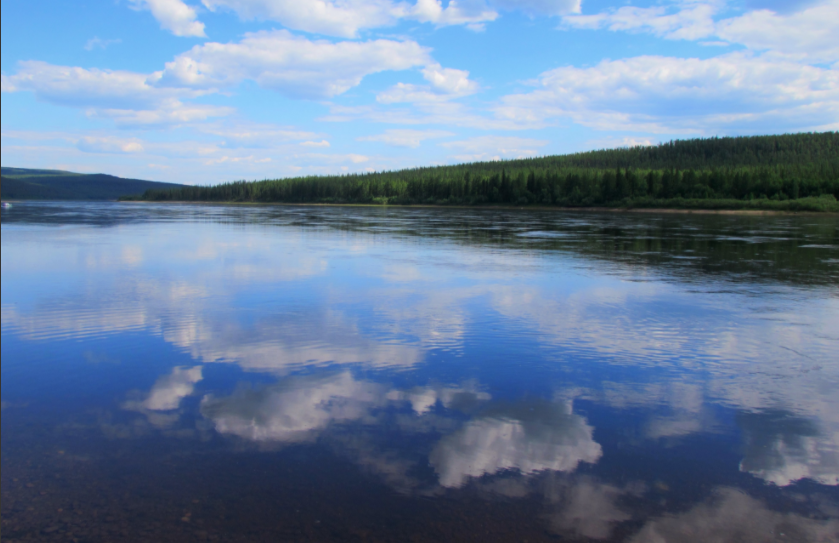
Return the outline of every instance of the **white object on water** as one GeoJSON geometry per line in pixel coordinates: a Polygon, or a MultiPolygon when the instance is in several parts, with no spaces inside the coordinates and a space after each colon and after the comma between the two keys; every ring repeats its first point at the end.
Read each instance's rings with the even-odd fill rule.
{"type": "Polygon", "coordinates": [[[12,207],[12,206],[10,203],[6,202],[2,202],[2,209],[8,209],[12,207]]]}

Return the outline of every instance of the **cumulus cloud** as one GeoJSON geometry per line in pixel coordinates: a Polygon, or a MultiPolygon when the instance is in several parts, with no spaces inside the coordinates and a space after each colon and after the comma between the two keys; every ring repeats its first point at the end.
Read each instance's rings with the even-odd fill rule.
{"type": "Polygon", "coordinates": [[[740,465],[741,471],[747,472],[779,486],[786,486],[796,481],[807,478],[826,485],[839,485],[839,435],[835,436],[823,432],[814,421],[781,411],[768,411],[755,413],[743,413],[738,416],[738,423],[744,433],[745,455],[740,465]]]}
{"type": "Polygon", "coordinates": [[[444,68],[438,64],[435,64],[424,67],[422,71],[424,78],[429,81],[434,89],[445,94],[456,96],[464,96],[476,92],[478,88],[477,82],[469,80],[469,72],[464,70],[460,70],[448,68],[444,68]]]}
{"type": "Polygon", "coordinates": [[[535,406],[533,410],[517,409],[513,412],[471,420],[460,430],[443,438],[429,456],[430,463],[438,474],[441,485],[447,487],[460,487],[471,477],[478,477],[506,470],[517,470],[525,475],[547,470],[569,472],[575,470],[580,462],[596,463],[602,455],[602,448],[592,439],[593,429],[581,416],[574,414],[570,403],[535,406]]]}
{"type": "MultiPolygon", "coordinates": [[[[439,26],[460,25],[476,25],[495,20],[499,14],[484,2],[479,0],[464,0],[460,2],[449,0],[448,5],[444,8],[441,0],[417,0],[416,4],[410,12],[411,17],[421,22],[432,23],[439,26]]],[[[481,26],[473,26],[473,29],[481,29],[481,26]]]]}
{"type": "Polygon", "coordinates": [[[89,69],[55,65],[40,61],[24,61],[19,63],[17,74],[5,77],[11,89],[16,91],[27,90],[33,92],[40,99],[61,105],[81,107],[112,108],[138,108],[155,106],[167,101],[175,100],[186,95],[191,97],[198,96],[203,92],[168,88],[159,88],[154,85],[154,76],[135,72],[112,70],[89,69]]]}
{"type": "Polygon", "coordinates": [[[752,11],[741,16],[720,21],[717,26],[717,35],[726,41],[742,44],[752,50],[769,51],[808,62],[836,62],[839,58],[839,42],[836,38],[839,33],[839,0],[830,0],[795,13],[780,14],[767,10],[752,11]]]}
{"type": "Polygon", "coordinates": [[[331,424],[359,420],[368,415],[371,409],[385,401],[385,390],[378,384],[354,379],[349,372],[328,376],[310,376],[286,379],[274,386],[261,389],[242,389],[227,397],[206,396],[201,403],[201,413],[213,422],[218,433],[233,435],[253,441],[299,442],[310,441],[331,424]]]}
{"type": "Polygon", "coordinates": [[[320,98],[336,96],[359,84],[364,76],[387,70],[404,70],[418,65],[425,66],[431,64],[428,50],[412,41],[375,40],[363,42],[332,42],[321,40],[311,40],[294,35],[284,30],[249,33],[238,43],[209,43],[195,47],[166,64],[159,86],[187,87],[198,89],[208,89],[233,86],[246,79],[253,80],[263,87],[297,98],[320,98]]]}
{"type": "Polygon", "coordinates": [[[182,399],[193,393],[195,384],[202,380],[202,366],[196,366],[191,368],[175,367],[170,374],[159,379],[152,388],[147,398],[142,402],[142,406],[147,409],[156,411],[171,410],[178,408],[182,399]]]}
{"type": "Polygon", "coordinates": [[[716,45],[731,43],[741,44],[754,51],[768,51],[809,62],[834,62],[839,59],[839,45],[834,37],[839,31],[839,0],[827,0],[820,2],[782,3],[787,7],[797,4],[801,9],[777,9],[781,2],[770,2],[766,5],[753,5],[759,9],[749,11],[739,16],[715,20],[726,5],[721,1],[677,2],[668,5],[645,8],[626,6],[613,10],[590,15],[570,15],[563,18],[562,28],[595,29],[607,29],[612,31],[643,32],[668,39],[697,40],[716,36],[725,42],[711,41],[705,43],[716,45]]]}
{"type": "Polygon", "coordinates": [[[473,30],[482,30],[484,23],[496,20],[499,16],[498,10],[521,11],[531,16],[549,16],[580,12],[580,0],[448,0],[417,0],[412,4],[407,1],[381,0],[317,0],[302,2],[291,0],[201,0],[210,11],[227,10],[235,12],[240,18],[277,21],[287,28],[333,36],[353,38],[362,30],[394,25],[403,20],[412,20],[439,26],[463,25],[473,30]]]}
{"type": "Polygon", "coordinates": [[[430,104],[443,102],[475,93],[479,87],[477,83],[470,80],[468,71],[444,68],[438,64],[432,64],[423,68],[422,72],[425,79],[429,81],[430,85],[419,85],[399,83],[377,94],[376,98],[379,103],[387,104],[400,103],[430,104]]]}
{"type": "Polygon", "coordinates": [[[495,20],[499,14],[482,0],[449,1],[446,7],[440,0],[418,0],[413,6],[406,2],[396,2],[388,0],[318,0],[303,2],[292,0],[203,0],[203,4],[210,10],[232,10],[244,19],[276,20],[288,28],[338,37],[355,38],[361,30],[394,25],[404,18],[441,26],[456,25],[473,25],[495,20]]]}
{"type": "Polygon", "coordinates": [[[821,543],[836,541],[839,537],[839,523],[836,519],[824,520],[811,519],[797,514],[772,511],[761,502],[735,489],[719,487],[711,499],[684,513],[669,515],[647,522],[641,530],[630,539],[630,543],[664,543],[668,542],[695,543],[734,541],[745,543],[761,543],[780,539],[821,543]]]}
{"type": "Polygon", "coordinates": [[[481,29],[483,23],[494,21],[499,15],[497,10],[519,10],[531,16],[546,15],[557,15],[580,12],[580,0],[528,0],[524,1],[502,0],[465,0],[444,2],[440,0],[417,0],[414,5],[388,0],[350,0],[342,1],[318,0],[311,2],[296,2],[292,0],[203,0],[203,4],[210,10],[226,9],[234,11],[243,19],[275,20],[288,28],[342,37],[356,37],[361,30],[393,25],[403,19],[408,19],[440,26],[463,25],[476,30],[481,29]]]}
{"type": "Polygon", "coordinates": [[[458,1],[450,0],[444,8],[442,0],[418,0],[409,14],[410,17],[420,21],[434,24],[438,26],[459,25],[464,25],[473,30],[482,30],[484,23],[496,20],[499,16],[498,11],[520,11],[532,17],[539,16],[553,16],[580,12],[581,0],[464,0],[458,1]]]}
{"type": "MultiPolygon", "coordinates": [[[[100,290],[89,295],[101,297],[101,313],[87,314],[73,299],[59,309],[23,313],[3,311],[3,327],[11,326],[26,339],[53,337],[85,337],[91,334],[116,334],[131,330],[147,329],[188,353],[197,361],[208,363],[236,363],[245,370],[281,374],[302,366],[361,364],[371,367],[410,367],[422,360],[422,353],[417,346],[382,343],[362,333],[354,322],[339,312],[325,308],[304,318],[263,318],[242,326],[234,326],[220,314],[207,310],[206,290],[178,281],[151,284],[141,280],[123,282],[117,290],[100,290]]],[[[234,244],[206,240],[196,244],[196,252],[168,251],[158,244],[152,252],[158,258],[212,265],[204,268],[206,287],[225,297],[248,285],[300,280],[326,272],[334,252],[317,252],[311,247],[306,248],[304,256],[290,260],[284,256],[289,252],[301,250],[299,238],[271,240],[257,234],[234,244]]],[[[116,261],[112,250],[88,262],[89,269],[130,269],[126,262],[116,261]]],[[[186,150],[192,154],[204,152],[200,147],[186,150]]],[[[213,150],[208,150],[211,159],[221,156],[213,150]]],[[[349,157],[363,161],[367,157],[349,157]]]]}
{"type": "Polygon", "coordinates": [[[144,414],[151,425],[160,428],[170,427],[178,421],[179,415],[175,410],[179,408],[183,399],[193,394],[195,385],[203,379],[201,366],[196,366],[191,368],[175,367],[171,373],[158,379],[144,399],[132,399],[122,403],[122,408],[130,411],[134,411],[144,414]]]}
{"type": "Polygon", "coordinates": [[[238,43],[209,43],[196,47],[167,63],[163,71],[147,74],[126,71],[91,69],[54,65],[38,61],[21,62],[16,74],[2,77],[2,92],[31,91],[40,99],[61,105],[84,108],[89,116],[110,118],[122,125],[160,125],[202,122],[212,118],[230,115],[234,110],[228,107],[189,103],[182,101],[214,93],[220,88],[234,86],[246,79],[254,80],[262,86],[297,98],[319,98],[335,96],[360,83],[363,77],[386,70],[402,70],[417,66],[432,67],[438,85],[460,89],[471,85],[458,79],[466,73],[455,70],[447,71],[432,63],[427,49],[412,41],[375,40],[364,42],[343,42],[313,41],[282,31],[250,33],[238,43]]]}
{"type": "Polygon", "coordinates": [[[613,31],[624,31],[645,32],[668,39],[678,39],[695,40],[713,35],[715,28],[713,17],[721,7],[719,3],[685,3],[667,7],[661,6],[646,8],[631,6],[625,6],[616,10],[590,15],[570,15],[563,18],[563,27],[568,28],[593,29],[607,29],[613,31]]]}
{"type": "Polygon", "coordinates": [[[738,52],[708,59],[644,56],[615,61],[605,60],[590,68],[563,67],[543,73],[538,80],[539,89],[529,93],[505,96],[495,110],[499,117],[522,122],[542,120],[553,117],[569,117],[579,124],[603,130],[627,129],[659,132],[741,130],[770,129],[776,131],[814,129],[828,129],[839,126],[839,71],[804,65],[793,62],[738,52]]]}
{"type": "Polygon", "coordinates": [[[89,116],[109,118],[122,125],[152,125],[186,123],[206,120],[213,117],[227,116],[233,112],[233,108],[185,103],[181,100],[195,98],[208,93],[203,90],[167,87],[160,87],[155,84],[160,74],[145,74],[126,71],[91,69],[54,65],[39,61],[20,61],[17,74],[3,77],[4,92],[31,91],[39,99],[59,105],[82,108],[89,116]]]}
{"type": "Polygon", "coordinates": [[[381,142],[390,145],[399,147],[418,148],[424,140],[433,139],[448,137],[455,135],[449,131],[435,130],[395,129],[389,129],[382,134],[357,138],[358,141],[370,141],[381,142]]]}
{"type": "Polygon", "coordinates": [[[576,480],[553,478],[548,481],[545,490],[545,497],[551,505],[551,510],[546,516],[553,532],[564,535],[572,534],[594,539],[605,539],[609,537],[615,524],[631,519],[631,515],[616,504],[619,498],[628,492],[624,489],[600,482],[590,477],[581,477],[576,480]]]}
{"type": "Polygon", "coordinates": [[[438,402],[448,409],[458,409],[463,410],[471,407],[479,402],[491,400],[491,395],[478,389],[474,386],[455,387],[437,386],[417,387],[404,391],[391,391],[387,397],[392,400],[408,401],[416,414],[421,415],[429,412],[438,402]]]}
{"type": "Polygon", "coordinates": [[[209,10],[231,10],[238,14],[240,18],[248,20],[256,19],[276,21],[291,29],[349,38],[355,37],[360,30],[392,25],[406,13],[406,8],[389,0],[312,0],[308,1],[288,0],[201,0],[209,10]]]}
{"type": "Polygon", "coordinates": [[[160,24],[161,28],[169,31],[176,36],[187,37],[205,37],[204,24],[198,21],[196,10],[180,0],[129,0],[136,9],[148,10],[160,24]]]}

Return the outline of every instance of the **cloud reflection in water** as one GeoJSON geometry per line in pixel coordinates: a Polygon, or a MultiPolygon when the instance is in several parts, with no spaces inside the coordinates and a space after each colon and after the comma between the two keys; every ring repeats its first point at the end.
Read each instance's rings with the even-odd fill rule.
{"type": "Polygon", "coordinates": [[[463,485],[469,477],[477,477],[511,469],[515,469],[526,475],[547,470],[569,472],[575,470],[580,462],[596,463],[602,455],[602,448],[592,439],[593,429],[581,416],[574,414],[571,402],[556,404],[539,404],[531,410],[519,408],[510,409],[512,417],[499,415],[471,420],[460,430],[443,438],[431,453],[429,460],[440,478],[440,484],[446,487],[458,487],[463,485]]]}
{"type": "Polygon", "coordinates": [[[333,375],[294,377],[286,379],[275,385],[259,389],[241,389],[226,397],[205,396],[201,403],[201,413],[213,421],[218,433],[233,435],[252,441],[273,441],[290,443],[310,441],[331,424],[359,420],[369,416],[371,409],[385,402],[386,391],[381,385],[367,381],[358,381],[348,372],[333,375]]]}

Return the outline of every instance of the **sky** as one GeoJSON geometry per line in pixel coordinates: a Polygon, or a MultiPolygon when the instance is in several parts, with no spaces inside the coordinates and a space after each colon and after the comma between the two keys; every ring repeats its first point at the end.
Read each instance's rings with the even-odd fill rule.
{"type": "Polygon", "coordinates": [[[0,22],[0,67],[2,82],[0,157],[3,166],[57,169],[190,184],[385,170],[487,160],[499,160],[656,143],[683,138],[839,130],[839,0],[637,0],[201,0],[3,0],[0,22]]]}

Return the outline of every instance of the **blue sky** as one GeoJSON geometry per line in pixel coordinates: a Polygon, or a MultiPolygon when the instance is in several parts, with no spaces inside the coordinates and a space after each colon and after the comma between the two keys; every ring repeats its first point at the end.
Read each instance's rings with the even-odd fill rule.
{"type": "Polygon", "coordinates": [[[617,2],[602,0],[258,0],[5,0],[2,4],[2,164],[6,166],[52,168],[197,184],[234,180],[364,171],[554,154],[702,136],[763,134],[839,130],[839,0],[702,0],[617,2]]]}

